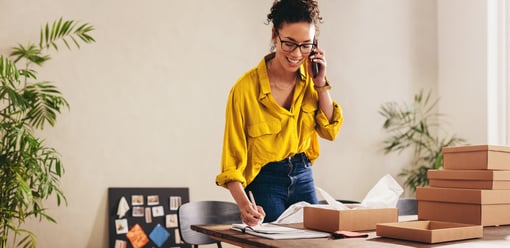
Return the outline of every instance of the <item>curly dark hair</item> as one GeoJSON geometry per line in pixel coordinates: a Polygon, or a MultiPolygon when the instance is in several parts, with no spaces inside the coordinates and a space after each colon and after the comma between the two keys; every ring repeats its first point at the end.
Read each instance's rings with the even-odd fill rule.
{"type": "Polygon", "coordinates": [[[279,30],[284,22],[292,23],[299,22],[303,22],[314,23],[317,33],[319,29],[318,23],[322,23],[322,18],[320,15],[320,13],[317,0],[275,0],[271,8],[270,12],[267,16],[267,24],[273,23],[273,27],[275,30],[279,30]]]}

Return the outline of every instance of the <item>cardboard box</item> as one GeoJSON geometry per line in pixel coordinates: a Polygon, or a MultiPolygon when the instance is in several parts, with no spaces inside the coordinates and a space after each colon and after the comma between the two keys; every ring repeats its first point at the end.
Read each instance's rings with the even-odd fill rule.
{"type": "Polygon", "coordinates": [[[418,220],[428,220],[452,222],[471,224],[486,226],[491,226],[506,225],[510,224],[510,204],[476,204],[456,203],[444,202],[422,201],[418,201],[418,220]]]}
{"type": "Polygon", "coordinates": [[[441,170],[428,170],[427,175],[429,182],[429,186],[435,187],[456,188],[488,189],[510,189],[510,171],[481,170],[452,170],[445,169],[441,170]]]}
{"type": "Polygon", "coordinates": [[[422,201],[448,202],[455,203],[482,204],[510,204],[510,190],[496,190],[474,189],[441,188],[435,187],[416,187],[416,198],[419,202],[422,201]]]}
{"type": "Polygon", "coordinates": [[[377,223],[398,222],[398,208],[392,208],[362,209],[336,210],[314,206],[304,206],[304,228],[313,229],[321,231],[332,232],[339,230],[348,231],[358,231],[375,230],[377,223]]]}
{"type": "Polygon", "coordinates": [[[376,229],[376,235],[378,236],[399,239],[415,241],[427,243],[435,243],[467,239],[478,238],[483,238],[483,227],[479,225],[474,225],[455,223],[432,221],[410,221],[412,222],[386,223],[377,224],[376,229]]]}
{"type": "Polygon", "coordinates": [[[474,146],[445,147],[442,149],[443,153],[444,165],[442,166],[446,169],[462,169],[466,170],[473,169],[483,169],[506,170],[510,170],[510,147],[506,146],[482,145],[478,145],[474,146]]]}
{"type": "Polygon", "coordinates": [[[417,187],[416,192],[416,198],[418,201],[418,219],[454,222],[489,226],[510,224],[510,190],[494,190],[472,189],[438,188],[434,187],[417,187]]]}

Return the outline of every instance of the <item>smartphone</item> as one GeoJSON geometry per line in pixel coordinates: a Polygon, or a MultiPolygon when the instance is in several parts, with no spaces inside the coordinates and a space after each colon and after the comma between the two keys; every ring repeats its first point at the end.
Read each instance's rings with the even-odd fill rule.
{"type": "MultiPolygon", "coordinates": [[[[319,63],[315,62],[312,61],[311,64],[312,72],[312,76],[315,78],[318,74],[320,70],[320,66],[321,66],[319,63]]],[[[311,56],[315,54],[316,53],[315,50],[311,52],[309,56],[311,56]]],[[[316,46],[317,48],[318,46],[318,40],[315,42],[316,46]]]]}

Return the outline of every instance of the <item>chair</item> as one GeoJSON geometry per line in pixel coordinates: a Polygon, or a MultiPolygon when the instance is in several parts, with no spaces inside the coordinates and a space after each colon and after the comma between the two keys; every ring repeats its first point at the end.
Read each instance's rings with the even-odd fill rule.
{"type": "Polygon", "coordinates": [[[183,204],[179,207],[177,215],[178,219],[179,232],[182,240],[188,244],[192,244],[194,248],[196,248],[200,245],[216,243],[218,248],[222,247],[220,242],[210,238],[207,235],[191,230],[190,226],[200,224],[226,224],[241,223],[240,211],[237,205],[233,202],[217,201],[197,201],[183,204]]]}
{"type": "Polygon", "coordinates": [[[418,210],[417,209],[417,200],[414,198],[402,198],[397,201],[398,214],[399,216],[406,215],[417,215],[418,210]]]}

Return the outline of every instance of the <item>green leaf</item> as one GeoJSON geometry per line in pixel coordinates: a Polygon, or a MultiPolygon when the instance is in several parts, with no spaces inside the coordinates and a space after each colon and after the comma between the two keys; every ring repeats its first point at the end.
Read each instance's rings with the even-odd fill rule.
{"type": "Polygon", "coordinates": [[[35,83],[26,87],[25,92],[25,97],[30,103],[31,109],[29,109],[27,113],[27,117],[30,121],[33,126],[39,129],[43,129],[46,122],[52,126],[55,124],[57,113],[60,113],[61,107],[69,107],[68,103],[62,96],[59,90],[54,85],[49,82],[38,82],[40,83],[35,83]]]}
{"type": "Polygon", "coordinates": [[[20,75],[25,77],[28,78],[33,79],[37,79],[37,75],[36,77],[37,72],[35,70],[31,69],[20,69],[19,71],[20,75]]]}
{"type": "Polygon", "coordinates": [[[90,34],[94,29],[94,27],[87,23],[81,25],[77,27],[77,22],[70,20],[64,20],[61,18],[51,24],[51,29],[49,28],[50,24],[48,23],[46,24],[46,28],[44,33],[41,32],[41,39],[39,43],[41,48],[52,48],[58,51],[58,43],[61,39],[63,43],[68,49],[71,49],[70,43],[66,39],[71,39],[77,48],[81,48],[78,39],[85,43],[95,42],[94,38],[90,34]]]}
{"type": "Polygon", "coordinates": [[[18,247],[31,248],[35,248],[37,247],[36,236],[34,233],[29,231],[30,230],[23,229],[19,229],[19,233],[23,233],[26,234],[17,244],[18,247]]]}
{"type": "MultiPolygon", "coordinates": [[[[55,40],[56,37],[59,29],[59,26],[62,20],[62,18],[61,18],[58,20],[53,22],[52,27],[50,33],[50,39],[51,41],[55,40]]],[[[57,51],[58,49],[55,44],[54,46],[57,51]]],[[[51,43],[54,44],[54,42],[51,43]]]]}
{"type": "Polygon", "coordinates": [[[15,87],[15,85],[19,82],[20,76],[19,72],[14,63],[6,57],[2,55],[0,55],[0,80],[3,86],[7,86],[8,85],[11,87],[15,87]]]}
{"type": "Polygon", "coordinates": [[[50,59],[49,55],[43,55],[41,49],[38,48],[34,45],[30,44],[26,47],[20,44],[18,47],[13,48],[13,50],[10,55],[15,57],[14,62],[17,62],[22,59],[25,59],[36,64],[40,66],[46,61],[50,59]]]}
{"type": "Polygon", "coordinates": [[[49,26],[48,22],[45,26],[45,35],[44,40],[46,44],[46,48],[50,47],[49,46],[48,43],[49,45],[49,39],[50,33],[49,28],[49,26]]]}

